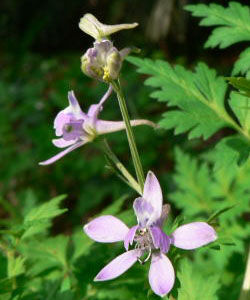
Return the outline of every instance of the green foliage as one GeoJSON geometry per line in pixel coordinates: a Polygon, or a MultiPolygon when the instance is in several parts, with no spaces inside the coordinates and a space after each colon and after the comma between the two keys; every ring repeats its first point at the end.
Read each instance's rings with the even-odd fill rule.
{"type": "Polygon", "coordinates": [[[205,47],[211,47],[213,48],[217,46],[221,48],[225,48],[233,44],[243,41],[250,41],[250,10],[248,6],[244,6],[239,3],[235,2],[229,2],[228,7],[224,7],[220,5],[212,3],[209,5],[202,4],[194,5],[187,5],[185,10],[191,11],[193,16],[199,17],[203,18],[200,23],[201,26],[218,26],[217,28],[213,29],[212,33],[205,44],[205,47]]]}
{"type": "Polygon", "coordinates": [[[214,170],[217,171],[221,169],[222,168],[224,168],[236,165],[240,165],[244,164],[249,156],[249,145],[242,137],[235,135],[237,136],[227,137],[219,141],[213,150],[213,151],[208,154],[208,156],[211,156],[214,164],[214,170]]]}
{"type": "Polygon", "coordinates": [[[163,102],[167,102],[170,107],[177,107],[181,110],[174,109],[165,113],[159,125],[165,129],[175,128],[175,133],[178,134],[189,131],[188,138],[204,137],[206,140],[219,129],[226,126],[228,122],[228,117],[224,107],[224,98],[226,90],[226,84],[222,77],[217,77],[215,71],[209,69],[206,65],[202,63],[197,66],[195,74],[189,71],[180,66],[172,67],[167,62],[159,60],[155,61],[148,59],[142,59],[131,57],[127,59],[138,67],[138,72],[150,75],[152,76],[145,81],[145,84],[159,89],[152,93],[151,97],[155,98],[163,102]]]}
{"type": "Polygon", "coordinates": [[[216,300],[219,298],[216,294],[219,287],[218,276],[213,275],[208,277],[204,281],[203,275],[199,271],[195,269],[194,265],[188,260],[183,260],[181,263],[180,269],[177,275],[181,285],[178,291],[178,300],[185,300],[189,299],[196,300],[202,299],[207,300],[216,300]]]}
{"type": "MultiPolygon", "coordinates": [[[[247,79],[243,77],[230,77],[228,78],[227,78],[230,84],[238,90],[243,96],[250,97],[250,80],[247,79]]],[[[241,108],[244,109],[246,107],[248,108],[249,99],[246,98],[245,100],[246,102],[245,107],[241,108]]]]}
{"type": "Polygon", "coordinates": [[[61,195],[43,204],[38,207],[35,207],[28,212],[25,216],[23,224],[23,228],[25,229],[24,235],[23,233],[22,238],[26,238],[32,236],[32,235],[44,232],[47,228],[51,226],[51,219],[67,211],[67,209],[60,209],[59,206],[61,202],[65,199],[66,195],[61,195]]]}
{"type": "Polygon", "coordinates": [[[247,48],[241,53],[239,59],[235,62],[234,67],[232,73],[234,76],[239,73],[244,74],[246,73],[248,78],[248,73],[250,76],[249,70],[250,72],[250,48],[247,48]]]}
{"type": "Polygon", "coordinates": [[[215,150],[218,157],[223,155],[223,160],[217,160],[217,165],[225,166],[229,166],[229,163],[240,163],[245,162],[248,157],[250,144],[249,117],[248,98],[234,92],[230,92],[230,106],[235,116],[231,117],[225,106],[226,83],[222,77],[217,77],[215,71],[210,69],[203,63],[199,63],[194,73],[187,70],[180,66],[172,67],[167,63],[159,60],[155,61],[148,59],[142,59],[131,57],[127,59],[138,67],[138,72],[150,75],[151,77],[145,80],[145,84],[158,89],[150,95],[157,99],[162,102],[167,102],[168,106],[174,108],[164,113],[162,119],[158,124],[163,128],[168,129],[175,128],[175,134],[187,132],[189,139],[200,137],[207,139],[223,127],[230,127],[236,129],[239,134],[230,139],[224,139],[219,142],[215,150]],[[234,119],[236,116],[241,126],[236,123],[234,119]]]}
{"type": "Polygon", "coordinates": [[[192,158],[188,155],[183,153],[180,149],[176,149],[176,172],[174,176],[175,183],[178,188],[179,189],[170,195],[170,199],[177,207],[181,208],[185,216],[190,220],[204,216],[207,218],[217,210],[225,209],[226,206],[233,206],[231,209],[220,216],[220,221],[228,225],[240,219],[242,213],[246,211],[250,203],[250,192],[248,183],[250,179],[250,168],[249,159],[241,168],[231,163],[231,168],[222,168],[217,171],[212,172],[207,162],[198,163],[200,162],[196,159],[192,158]]]}

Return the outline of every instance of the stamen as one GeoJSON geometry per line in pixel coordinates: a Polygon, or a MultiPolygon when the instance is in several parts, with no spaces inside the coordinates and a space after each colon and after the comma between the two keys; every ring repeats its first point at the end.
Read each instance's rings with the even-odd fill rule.
{"type": "Polygon", "coordinates": [[[152,254],[152,251],[150,247],[149,249],[149,253],[145,260],[144,259],[144,263],[148,261],[150,258],[152,254]]]}
{"type": "Polygon", "coordinates": [[[149,252],[146,258],[144,259],[143,260],[138,257],[137,259],[140,264],[142,265],[146,263],[150,258],[152,254],[152,250],[153,249],[149,248],[149,252]]]}

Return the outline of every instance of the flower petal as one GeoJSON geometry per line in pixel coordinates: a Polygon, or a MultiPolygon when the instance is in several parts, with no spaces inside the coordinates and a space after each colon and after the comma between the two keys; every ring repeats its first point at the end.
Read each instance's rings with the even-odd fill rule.
{"type": "Polygon", "coordinates": [[[164,204],[162,208],[162,213],[160,218],[156,223],[156,225],[160,227],[161,229],[163,225],[165,220],[166,220],[170,212],[171,208],[169,204],[164,204]]]}
{"type": "Polygon", "coordinates": [[[131,246],[133,243],[133,239],[134,241],[135,234],[139,226],[138,225],[134,225],[136,226],[131,227],[126,235],[124,239],[124,246],[126,250],[127,252],[130,244],[131,246]]]}
{"type": "Polygon", "coordinates": [[[85,14],[80,20],[79,26],[82,31],[91,36],[95,39],[100,38],[100,29],[102,25],[93,15],[88,13],[89,14],[85,14]]]}
{"type": "Polygon", "coordinates": [[[68,93],[68,97],[69,103],[71,110],[71,112],[77,115],[81,114],[84,115],[85,115],[82,111],[78,101],[75,96],[74,91],[69,91],[68,93]]]}
{"type": "Polygon", "coordinates": [[[153,208],[153,212],[151,215],[147,225],[150,225],[159,220],[161,216],[162,212],[162,204],[163,200],[162,191],[159,183],[156,177],[152,171],[149,171],[147,175],[144,187],[143,196],[144,199],[149,203],[150,203],[153,208]]]}
{"type": "Polygon", "coordinates": [[[171,262],[164,254],[160,253],[158,254],[152,254],[152,259],[149,272],[149,282],[151,287],[155,294],[156,294],[162,297],[166,295],[173,287],[175,280],[175,274],[174,269],[171,262]]]}
{"type": "Polygon", "coordinates": [[[153,242],[156,249],[159,249],[164,253],[168,252],[171,242],[170,238],[163,232],[161,228],[157,226],[152,226],[154,227],[150,227],[150,230],[153,242]]]}
{"type": "MultiPolygon", "coordinates": [[[[125,123],[124,121],[111,121],[97,120],[96,125],[96,129],[99,135],[100,134],[104,134],[119,131],[123,130],[126,128],[125,123]]],[[[134,126],[147,125],[153,127],[155,127],[155,124],[152,122],[148,120],[141,119],[139,120],[131,120],[130,122],[131,126],[136,127],[134,126]]]]}
{"type": "Polygon", "coordinates": [[[135,199],[133,205],[134,210],[137,217],[138,224],[142,227],[146,227],[153,213],[153,208],[151,204],[141,197],[139,197],[135,199]]]}
{"type": "Polygon", "coordinates": [[[81,30],[88,34],[94,38],[96,39],[100,39],[104,37],[106,37],[118,31],[126,29],[131,29],[137,26],[138,24],[139,23],[125,24],[111,25],[107,25],[103,24],[99,21],[91,14],[88,13],[83,16],[80,20],[79,26],[81,30]]]}
{"type": "Polygon", "coordinates": [[[103,96],[99,102],[100,103],[91,105],[88,111],[87,115],[89,118],[92,125],[93,123],[93,126],[96,122],[98,117],[98,115],[102,109],[102,106],[107,99],[109,98],[112,93],[112,86],[110,85],[107,91],[103,96]]]}
{"type": "Polygon", "coordinates": [[[129,231],[129,229],[122,221],[115,217],[111,215],[104,215],[106,216],[101,216],[96,218],[84,226],[84,230],[87,235],[92,239],[98,242],[109,243],[121,241],[123,241],[125,237],[129,231]]]}
{"type": "Polygon", "coordinates": [[[76,143],[77,139],[75,140],[71,140],[67,141],[63,138],[59,138],[57,139],[53,139],[52,142],[56,147],[60,148],[64,148],[69,146],[75,143],[76,143]]]}
{"type": "Polygon", "coordinates": [[[66,114],[64,109],[63,111],[59,112],[56,117],[54,121],[54,127],[56,131],[56,136],[61,136],[63,133],[63,128],[65,124],[70,122],[71,118],[67,113],[66,114]]]}
{"type": "Polygon", "coordinates": [[[61,158],[72,151],[88,142],[89,141],[82,141],[78,142],[69,147],[56,155],[49,159],[45,161],[39,163],[39,165],[48,165],[53,163],[61,158]]]}
{"type": "Polygon", "coordinates": [[[130,250],[120,255],[113,260],[100,271],[95,278],[94,281],[101,281],[110,280],[115,278],[119,276],[129,269],[137,260],[141,255],[141,251],[139,250],[130,250]]]}
{"type": "Polygon", "coordinates": [[[171,236],[172,240],[172,244],[179,248],[189,250],[201,247],[202,246],[214,241],[218,238],[217,237],[215,230],[211,226],[204,222],[194,222],[192,223],[186,224],[179,227],[175,230],[171,236]]]}

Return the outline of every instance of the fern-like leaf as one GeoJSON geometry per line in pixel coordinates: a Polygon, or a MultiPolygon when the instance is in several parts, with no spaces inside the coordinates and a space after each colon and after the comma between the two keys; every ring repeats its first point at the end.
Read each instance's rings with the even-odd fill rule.
{"type": "Polygon", "coordinates": [[[219,26],[213,30],[206,43],[205,42],[205,47],[209,47],[213,48],[217,46],[221,48],[225,48],[233,44],[243,41],[250,41],[250,12],[249,7],[241,5],[240,3],[234,2],[230,2],[227,8],[220,5],[215,4],[205,5],[206,4],[191,5],[185,6],[186,10],[191,11],[193,16],[199,17],[203,18],[200,23],[201,26],[219,26]]]}
{"type": "Polygon", "coordinates": [[[189,131],[188,137],[191,138],[203,137],[204,139],[208,138],[221,128],[227,126],[233,127],[233,121],[227,113],[224,106],[224,100],[226,89],[226,83],[223,78],[217,76],[214,70],[210,69],[203,63],[198,64],[194,73],[185,69],[181,66],[172,67],[167,62],[159,60],[155,61],[148,59],[143,59],[132,57],[128,57],[129,61],[139,67],[138,72],[150,75],[152,76],[145,81],[145,84],[159,89],[150,95],[162,102],[167,102],[168,106],[174,106],[173,110],[167,112],[163,114],[163,118],[160,122],[160,126],[166,129],[175,128],[175,133],[177,134],[189,131]],[[174,109],[178,106],[179,110],[174,109]]]}

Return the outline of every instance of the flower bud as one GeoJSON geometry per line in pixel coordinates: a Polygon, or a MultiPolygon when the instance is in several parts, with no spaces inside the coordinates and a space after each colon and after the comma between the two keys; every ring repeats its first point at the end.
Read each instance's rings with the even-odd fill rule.
{"type": "Polygon", "coordinates": [[[94,47],[87,50],[87,52],[82,56],[81,61],[81,69],[86,75],[101,81],[109,82],[118,78],[119,74],[122,64],[123,59],[117,48],[114,47],[112,42],[108,40],[104,40],[102,41],[94,43],[94,47]]]}

